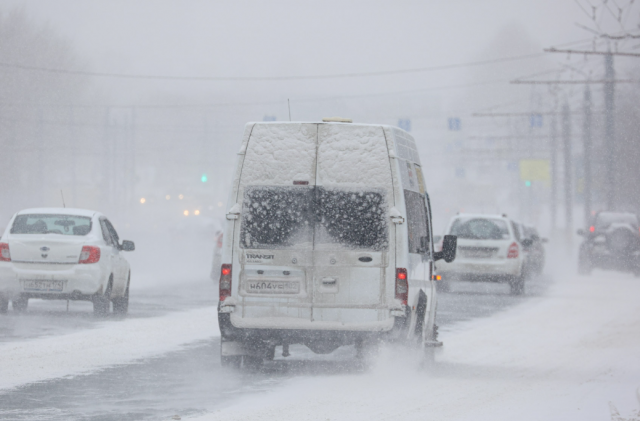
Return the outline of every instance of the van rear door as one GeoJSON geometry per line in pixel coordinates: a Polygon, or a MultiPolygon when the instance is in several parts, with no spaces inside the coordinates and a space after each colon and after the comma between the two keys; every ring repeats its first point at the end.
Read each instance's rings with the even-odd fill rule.
{"type": "Polygon", "coordinates": [[[248,141],[238,189],[238,202],[242,207],[240,224],[235,224],[233,262],[233,271],[238,274],[238,296],[242,312],[232,313],[232,322],[239,327],[248,326],[255,327],[263,323],[267,326],[281,325],[285,328],[294,328],[297,322],[307,324],[311,318],[311,308],[313,256],[313,211],[316,157],[317,124],[270,124],[255,124],[248,141]]]}
{"type": "Polygon", "coordinates": [[[315,269],[313,284],[313,305],[312,320],[319,321],[350,323],[380,321],[388,318],[388,310],[381,309],[386,303],[385,289],[389,268],[393,266],[390,240],[389,209],[393,204],[393,186],[388,152],[383,128],[373,126],[354,126],[342,124],[320,124],[318,128],[318,151],[316,181],[316,220],[314,233],[313,254],[315,269]]]}

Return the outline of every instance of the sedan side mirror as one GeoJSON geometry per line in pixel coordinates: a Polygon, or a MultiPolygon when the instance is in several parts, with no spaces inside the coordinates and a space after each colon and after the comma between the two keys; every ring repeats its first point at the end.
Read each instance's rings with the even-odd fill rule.
{"type": "Polygon", "coordinates": [[[124,251],[134,251],[135,249],[135,245],[133,241],[125,240],[123,240],[120,249],[124,251]]]}
{"type": "Polygon", "coordinates": [[[577,235],[582,236],[586,235],[585,234],[585,231],[582,229],[578,229],[577,231],[577,235]]]}
{"type": "Polygon", "coordinates": [[[443,259],[448,263],[454,262],[456,256],[457,244],[457,236],[453,235],[445,235],[444,237],[442,251],[434,253],[434,259],[435,261],[443,259]]]}

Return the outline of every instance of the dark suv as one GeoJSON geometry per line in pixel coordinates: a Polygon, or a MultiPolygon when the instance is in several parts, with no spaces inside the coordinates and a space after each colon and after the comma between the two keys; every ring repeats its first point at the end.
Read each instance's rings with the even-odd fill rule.
{"type": "Polygon", "coordinates": [[[633,272],[635,276],[640,276],[640,235],[638,218],[634,213],[611,212],[599,212],[592,220],[588,231],[578,230],[578,235],[584,236],[584,240],[580,247],[578,268],[579,274],[590,274],[593,268],[612,269],[622,271],[633,272]]]}

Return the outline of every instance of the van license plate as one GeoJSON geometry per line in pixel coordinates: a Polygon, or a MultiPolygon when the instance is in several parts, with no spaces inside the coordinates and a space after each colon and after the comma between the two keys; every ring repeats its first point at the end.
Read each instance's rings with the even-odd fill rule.
{"type": "Polygon", "coordinates": [[[265,294],[298,294],[300,291],[300,283],[296,281],[247,281],[246,286],[246,290],[248,293],[265,294]]]}
{"type": "Polygon", "coordinates": [[[43,292],[59,292],[63,291],[64,281],[58,280],[23,280],[23,287],[24,291],[43,292]]]}

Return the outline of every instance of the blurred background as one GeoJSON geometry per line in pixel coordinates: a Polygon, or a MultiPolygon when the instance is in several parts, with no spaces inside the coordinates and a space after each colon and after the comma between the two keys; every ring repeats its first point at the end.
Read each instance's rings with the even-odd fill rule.
{"type": "Polygon", "coordinates": [[[133,267],[151,262],[156,269],[140,275],[150,282],[171,278],[189,268],[196,277],[208,274],[216,231],[220,228],[244,123],[251,121],[317,121],[330,116],[352,118],[354,122],[390,124],[410,131],[418,143],[435,218],[435,231],[440,234],[451,216],[458,212],[506,213],[554,240],[571,241],[576,228],[585,227],[588,214],[605,209],[639,212],[640,98],[640,6],[631,0],[582,0],[328,1],[82,0],[1,0],[0,11],[0,227],[4,227],[12,215],[22,208],[63,205],[102,211],[113,221],[121,237],[136,241],[139,249],[131,258],[133,267]]]}

